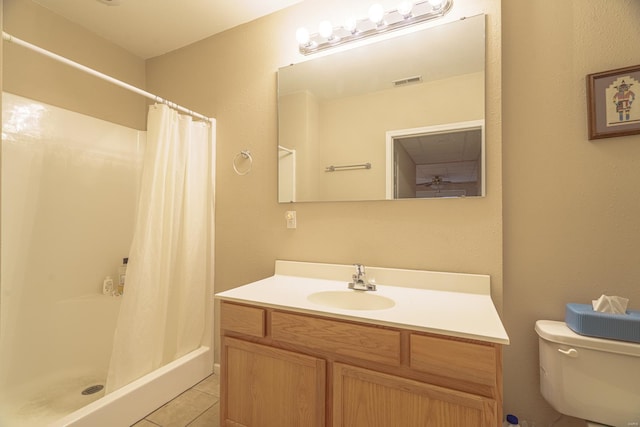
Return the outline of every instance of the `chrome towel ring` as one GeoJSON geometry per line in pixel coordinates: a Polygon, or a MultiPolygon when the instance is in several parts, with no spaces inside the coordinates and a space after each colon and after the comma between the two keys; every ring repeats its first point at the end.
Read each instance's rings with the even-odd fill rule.
{"type": "Polygon", "coordinates": [[[243,150],[236,155],[233,160],[233,168],[235,172],[239,175],[245,175],[249,173],[252,169],[253,159],[251,154],[249,150],[243,150]],[[239,163],[245,163],[248,159],[248,166],[245,167],[244,170],[239,169],[239,163]]]}

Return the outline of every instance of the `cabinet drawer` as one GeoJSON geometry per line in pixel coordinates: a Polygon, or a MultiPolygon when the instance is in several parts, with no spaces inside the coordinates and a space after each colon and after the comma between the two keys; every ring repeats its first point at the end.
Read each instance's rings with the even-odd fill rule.
{"type": "Polygon", "coordinates": [[[265,310],[259,308],[243,306],[224,302],[221,305],[221,326],[222,330],[231,331],[257,337],[265,337],[265,310]]]}
{"type": "Polygon", "coordinates": [[[395,366],[400,366],[400,332],[381,328],[348,323],[344,322],[280,312],[271,313],[271,333],[274,340],[329,352],[344,356],[354,357],[360,359],[395,366]]]}
{"type": "Polygon", "coordinates": [[[412,368],[422,372],[492,387],[496,385],[497,371],[497,360],[496,349],[492,346],[427,336],[412,334],[410,340],[410,363],[412,368]]]}

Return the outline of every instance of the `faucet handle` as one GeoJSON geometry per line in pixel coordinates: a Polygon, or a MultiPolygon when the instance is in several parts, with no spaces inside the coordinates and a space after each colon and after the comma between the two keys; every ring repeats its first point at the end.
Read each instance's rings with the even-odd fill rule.
{"type": "Polygon", "coordinates": [[[356,268],[356,274],[359,276],[366,274],[365,271],[365,266],[362,264],[354,264],[354,265],[356,268]]]}

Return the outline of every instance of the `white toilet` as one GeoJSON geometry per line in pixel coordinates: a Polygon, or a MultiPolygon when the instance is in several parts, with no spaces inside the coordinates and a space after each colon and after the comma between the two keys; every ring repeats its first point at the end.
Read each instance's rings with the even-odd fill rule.
{"type": "Polygon", "coordinates": [[[535,329],[539,337],[540,383],[541,393],[554,409],[563,414],[586,420],[589,426],[608,425],[618,427],[640,427],[640,344],[635,343],[588,337],[574,333],[564,322],[540,320],[536,322],[535,329]]]}

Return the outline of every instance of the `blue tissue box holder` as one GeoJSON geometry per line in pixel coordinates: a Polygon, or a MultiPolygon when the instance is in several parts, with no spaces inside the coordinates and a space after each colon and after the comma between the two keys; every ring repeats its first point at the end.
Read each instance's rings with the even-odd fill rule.
{"type": "Polygon", "coordinates": [[[608,339],[640,343],[640,311],[627,310],[625,314],[613,314],[594,311],[591,305],[584,304],[568,303],[566,305],[565,322],[570,329],[579,334],[584,335],[608,339]]]}

